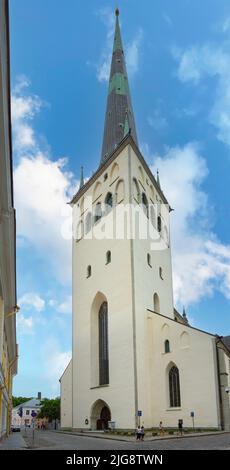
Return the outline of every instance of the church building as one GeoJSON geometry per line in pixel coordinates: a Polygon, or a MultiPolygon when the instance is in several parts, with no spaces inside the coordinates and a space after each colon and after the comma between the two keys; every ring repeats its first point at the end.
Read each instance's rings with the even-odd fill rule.
{"type": "Polygon", "coordinates": [[[101,430],[113,426],[117,429],[134,429],[139,423],[147,428],[158,427],[161,420],[164,427],[177,427],[179,418],[183,420],[183,427],[198,427],[230,430],[230,337],[225,338],[200,330],[189,325],[185,311],[182,315],[174,308],[173,295],[170,230],[169,223],[171,208],[161,188],[159,175],[155,178],[140,151],[132,106],[119,23],[119,11],[117,10],[101,159],[97,171],[85,183],[82,172],[79,190],[71,201],[73,216],[72,266],[73,324],[72,359],[61,377],[61,427],[79,430],[101,430]]]}

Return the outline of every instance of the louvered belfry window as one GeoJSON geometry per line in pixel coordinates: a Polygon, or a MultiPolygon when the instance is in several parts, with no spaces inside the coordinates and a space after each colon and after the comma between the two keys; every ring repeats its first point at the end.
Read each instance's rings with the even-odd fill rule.
{"type": "Polygon", "coordinates": [[[109,364],[108,341],[108,306],[107,302],[103,302],[100,308],[99,313],[99,385],[105,385],[109,383],[109,364]]]}

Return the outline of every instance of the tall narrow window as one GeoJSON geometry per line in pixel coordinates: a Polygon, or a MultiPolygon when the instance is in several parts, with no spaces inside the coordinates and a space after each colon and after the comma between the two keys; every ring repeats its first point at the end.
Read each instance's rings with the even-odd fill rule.
{"type": "Polygon", "coordinates": [[[169,393],[170,403],[170,407],[180,407],[181,405],[180,388],[179,371],[177,367],[173,365],[169,371],[169,393]]]}
{"type": "Polygon", "coordinates": [[[109,264],[111,261],[111,251],[107,251],[106,256],[106,264],[109,264]]]}
{"type": "Polygon", "coordinates": [[[95,223],[101,219],[102,215],[101,203],[99,201],[96,205],[95,209],[94,218],[94,223],[95,223]]]}
{"type": "Polygon", "coordinates": [[[154,310],[156,313],[160,313],[160,302],[159,297],[157,293],[155,293],[153,297],[153,306],[154,310]]]}
{"type": "Polygon", "coordinates": [[[113,204],[113,198],[112,193],[108,192],[110,193],[107,193],[105,200],[105,210],[107,214],[112,208],[113,204]]]}
{"type": "Polygon", "coordinates": [[[89,233],[92,227],[92,216],[91,212],[88,212],[86,217],[85,224],[85,232],[87,235],[88,231],[89,233]]]}
{"type": "Polygon", "coordinates": [[[163,281],[163,272],[162,267],[159,267],[159,276],[163,281]]]}
{"type": "Polygon", "coordinates": [[[161,232],[162,227],[161,218],[159,215],[157,219],[157,224],[158,232],[161,232]]]}
{"type": "Polygon", "coordinates": [[[166,341],[165,339],[164,346],[165,351],[163,352],[168,353],[170,352],[170,344],[168,338],[166,341]]]}
{"type": "Polygon", "coordinates": [[[142,205],[145,213],[148,218],[148,201],[146,196],[145,193],[142,193],[142,205]]]}
{"type": "Polygon", "coordinates": [[[91,275],[92,271],[90,264],[87,268],[87,277],[88,279],[91,275]]]}
{"type": "Polygon", "coordinates": [[[150,267],[152,267],[151,261],[151,257],[149,253],[147,255],[147,262],[150,267]]]}
{"type": "Polygon", "coordinates": [[[100,308],[98,321],[99,325],[99,384],[104,385],[109,383],[109,366],[108,343],[108,306],[107,302],[103,302],[100,308]]]}

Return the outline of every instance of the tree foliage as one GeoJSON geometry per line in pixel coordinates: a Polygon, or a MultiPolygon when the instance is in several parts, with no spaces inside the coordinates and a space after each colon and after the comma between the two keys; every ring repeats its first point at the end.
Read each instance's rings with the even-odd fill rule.
{"type": "Polygon", "coordinates": [[[25,402],[30,400],[32,398],[30,397],[20,397],[22,396],[17,397],[13,396],[12,399],[12,403],[13,407],[15,407],[25,402]]]}
{"type": "Polygon", "coordinates": [[[48,399],[46,398],[41,401],[41,408],[40,412],[37,417],[40,418],[48,418],[49,421],[60,419],[60,397],[53,399],[48,399]]]}

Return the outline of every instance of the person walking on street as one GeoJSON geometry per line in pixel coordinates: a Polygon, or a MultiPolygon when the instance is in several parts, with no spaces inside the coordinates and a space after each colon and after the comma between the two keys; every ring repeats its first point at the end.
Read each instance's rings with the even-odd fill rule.
{"type": "Polygon", "coordinates": [[[144,427],[142,424],[141,429],[141,441],[144,441],[145,432],[144,427]]]}
{"type": "Polygon", "coordinates": [[[141,429],[139,425],[136,430],[136,440],[140,440],[141,436],[141,429]]]}
{"type": "Polygon", "coordinates": [[[162,421],[160,421],[159,426],[159,432],[160,436],[164,435],[163,425],[162,421]]]}
{"type": "Polygon", "coordinates": [[[180,419],[179,418],[178,423],[179,434],[182,436],[183,432],[183,421],[184,420],[180,419]]]}

